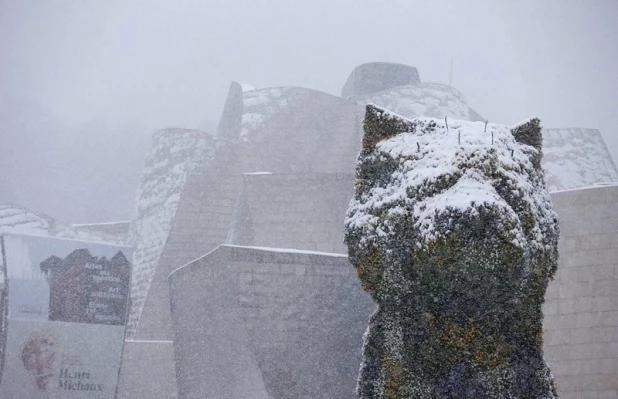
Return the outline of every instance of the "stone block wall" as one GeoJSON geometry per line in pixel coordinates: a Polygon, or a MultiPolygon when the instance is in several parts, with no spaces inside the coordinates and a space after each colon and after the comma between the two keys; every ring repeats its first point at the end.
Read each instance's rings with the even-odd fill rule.
{"type": "Polygon", "coordinates": [[[220,169],[216,168],[207,175],[191,177],[186,184],[173,224],[148,293],[135,336],[139,340],[171,340],[173,336],[170,322],[168,275],[175,269],[211,251],[226,240],[237,200],[240,192],[242,175],[224,175],[220,169]]]}
{"type": "MultiPolygon", "coordinates": [[[[228,151],[224,150],[218,152],[214,162],[187,176],[178,203],[174,217],[157,263],[151,283],[145,296],[144,305],[135,331],[132,337],[136,341],[127,341],[128,360],[122,364],[121,374],[127,394],[118,398],[141,398],[141,396],[132,396],[131,387],[150,375],[151,362],[140,360],[146,358],[156,358],[162,363],[155,365],[160,369],[155,385],[176,386],[176,376],[174,359],[161,346],[161,342],[168,342],[170,347],[173,336],[170,313],[170,302],[168,276],[171,271],[209,252],[225,241],[241,188],[242,175],[229,166],[237,166],[234,160],[237,155],[232,148],[228,151]]],[[[165,390],[155,390],[143,398],[154,399],[164,399],[175,398],[165,390]]]]}
{"type": "Polygon", "coordinates": [[[228,243],[232,244],[265,247],[275,247],[328,252],[346,254],[347,250],[343,242],[343,219],[350,199],[353,195],[353,174],[287,174],[283,175],[265,174],[246,174],[243,180],[243,192],[228,243]]]}
{"type": "Polygon", "coordinates": [[[279,251],[247,247],[221,246],[216,250],[170,274],[170,284],[177,374],[180,398],[313,398],[353,398],[361,355],[362,336],[374,304],[361,289],[353,269],[344,255],[291,251],[279,251]]]}
{"type": "Polygon", "coordinates": [[[130,227],[127,243],[134,248],[131,296],[131,304],[127,326],[127,336],[133,339],[158,266],[179,206],[179,201],[183,194],[187,180],[207,168],[214,157],[216,143],[211,135],[196,130],[184,129],[164,129],[153,134],[152,147],[147,157],[144,171],[138,188],[136,208],[130,227]]]}
{"type": "MultiPolygon", "coordinates": [[[[143,253],[147,263],[137,256],[134,293],[129,328],[129,337],[133,339],[170,339],[167,276],[171,271],[226,242],[232,219],[240,199],[243,173],[263,172],[306,174],[311,173],[347,173],[360,147],[361,123],[363,107],[328,94],[306,89],[291,88],[280,92],[280,100],[287,105],[274,115],[266,113],[261,123],[242,137],[236,137],[227,129],[226,137],[211,138],[208,142],[210,151],[202,164],[192,165],[182,176],[181,189],[167,186],[165,182],[155,185],[155,194],[167,191],[173,192],[173,210],[166,219],[158,215],[152,228],[165,230],[154,239],[137,235],[133,240],[138,254],[143,253]],[[284,96],[289,91],[289,98],[284,96]]],[[[148,169],[144,180],[150,183],[161,177],[148,169]]],[[[239,117],[230,114],[246,111],[247,105],[231,108],[229,117],[239,117]]],[[[251,99],[258,103],[250,109],[256,112],[270,107],[269,103],[262,107],[256,99],[251,99]]],[[[329,234],[327,230],[317,230],[312,233],[320,239],[329,234]]],[[[153,156],[162,154],[163,150],[155,145],[153,156]]],[[[159,141],[167,138],[164,131],[158,133],[159,141]]],[[[139,200],[150,204],[147,196],[139,200]]],[[[199,134],[190,130],[184,134],[199,134]]],[[[340,239],[335,242],[341,249],[340,239]]],[[[154,165],[165,163],[152,161],[154,165]]],[[[341,230],[338,224],[334,229],[341,230]]],[[[186,146],[186,140],[181,143],[186,146]]]]}
{"type": "Polygon", "coordinates": [[[242,120],[256,119],[261,122],[254,125],[247,123],[240,132],[240,145],[246,147],[249,158],[240,158],[242,172],[305,173],[350,173],[360,146],[362,131],[361,125],[364,114],[364,106],[321,92],[305,89],[289,88],[288,95],[279,101],[287,105],[272,113],[271,107],[277,107],[279,103],[254,106],[250,113],[246,108],[242,120]]]}
{"type": "Polygon", "coordinates": [[[352,72],[348,78],[342,90],[341,96],[346,99],[376,92],[399,86],[420,84],[420,80],[418,70],[414,67],[402,64],[382,62],[372,62],[357,66],[352,72]]]}
{"type": "Polygon", "coordinates": [[[178,397],[175,379],[173,341],[126,341],[123,350],[122,371],[119,381],[117,399],[152,399],[156,398],[167,399],[174,399],[178,397]]]}
{"type": "Polygon", "coordinates": [[[618,398],[618,186],[609,186],[552,193],[552,200],[560,219],[561,230],[559,267],[555,279],[548,288],[544,310],[544,344],[545,356],[555,377],[561,399],[618,398]]]}

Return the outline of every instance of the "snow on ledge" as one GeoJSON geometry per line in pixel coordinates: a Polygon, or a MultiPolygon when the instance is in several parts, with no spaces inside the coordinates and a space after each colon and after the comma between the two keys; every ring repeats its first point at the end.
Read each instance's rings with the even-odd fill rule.
{"type": "Polygon", "coordinates": [[[596,183],[592,185],[583,187],[572,188],[560,190],[550,191],[550,194],[564,193],[569,192],[587,190],[603,188],[608,187],[614,187],[618,186],[618,182],[599,182],[601,183],[596,183]]]}
{"type": "Polygon", "coordinates": [[[345,258],[349,257],[345,254],[324,252],[305,250],[286,248],[263,247],[253,246],[244,246],[224,244],[219,246],[221,247],[240,248],[244,248],[263,251],[285,253],[301,254],[312,255],[316,255],[338,257],[345,258]]]}
{"type": "Polygon", "coordinates": [[[132,222],[129,220],[125,220],[121,221],[104,222],[98,223],[87,223],[71,224],[71,226],[76,227],[80,227],[101,226],[109,226],[114,225],[129,224],[132,222]]]}
{"type": "Polygon", "coordinates": [[[126,340],[125,341],[125,342],[130,343],[150,343],[159,344],[163,343],[168,344],[173,344],[173,341],[169,340],[135,340],[130,339],[126,340]]]}
{"type": "Polygon", "coordinates": [[[240,82],[236,82],[240,85],[242,92],[255,91],[256,89],[256,87],[252,86],[252,85],[240,82]]]}

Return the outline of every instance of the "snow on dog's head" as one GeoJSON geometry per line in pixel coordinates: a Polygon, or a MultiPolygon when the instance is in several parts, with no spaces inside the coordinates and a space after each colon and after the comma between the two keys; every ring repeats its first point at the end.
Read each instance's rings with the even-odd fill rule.
{"type": "Polygon", "coordinates": [[[474,267],[488,269],[512,268],[520,278],[542,270],[544,276],[551,277],[557,265],[557,218],[553,211],[540,164],[542,156],[542,140],[540,122],[535,118],[510,126],[455,120],[428,118],[408,119],[368,104],[364,124],[365,132],[362,149],[357,162],[355,198],[351,201],[346,220],[346,238],[352,263],[357,267],[366,289],[371,292],[376,291],[388,267],[377,270],[373,261],[388,259],[401,274],[396,280],[402,285],[422,258],[432,264],[456,260],[462,273],[474,267]]]}

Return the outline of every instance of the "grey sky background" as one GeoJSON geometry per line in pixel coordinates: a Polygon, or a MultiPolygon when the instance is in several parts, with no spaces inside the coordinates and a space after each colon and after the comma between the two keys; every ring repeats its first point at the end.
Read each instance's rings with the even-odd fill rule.
{"type": "Polygon", "coordinates": [[[615,160],[618,155],[615,114],[618,109],[618,0],[471,1],[397,0],[378,2],[361,0],[296,1],[142,0],[0,0],[0,183],[0,200],[19,203],[69,222],[89,222],[130,218],[134,194],[152,131],[169,126],[201,128],[214,133],[232,79],[260,87],[291,85],[307,87],[338,95],[352,69],[363,62],[380,61],[400,62],[418,67],[422,82],[448,83],[451,57],[453,61],[453,86],[460,90],[474,109],[492,122],[510,124],[531,116],[540,116],[545,127],[587,127],[600,129],[615,160]]]}

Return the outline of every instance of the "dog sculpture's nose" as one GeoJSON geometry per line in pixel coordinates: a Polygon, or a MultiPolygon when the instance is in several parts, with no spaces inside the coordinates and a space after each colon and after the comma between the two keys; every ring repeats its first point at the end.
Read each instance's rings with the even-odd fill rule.
{"type": "Polygon", "coordinates": [[[437,259],[442,261],[449,257],[448,261],[459,265],[456,270],[473,272],[471,269],[491,269],[496,270],[505,267],[509,268],[520,262],[523,255],[522,245],[523,237],[521,224],[508,205],[499,203],[490,205],[470,203],[466,211],[448,210],[436,217],[433,228],[437,232],[435,242],[430,246],[437,259]]]}

